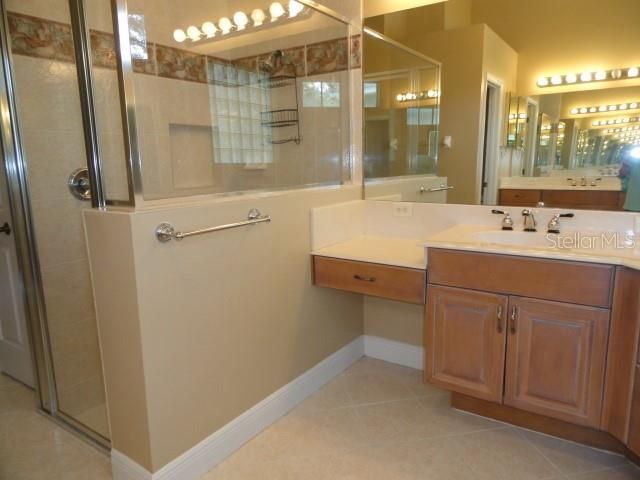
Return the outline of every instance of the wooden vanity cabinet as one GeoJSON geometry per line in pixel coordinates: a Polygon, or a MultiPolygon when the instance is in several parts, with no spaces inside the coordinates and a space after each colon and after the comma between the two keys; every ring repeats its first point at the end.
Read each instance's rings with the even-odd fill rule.
{"type": "Polygon", "coordinates": [[[433,345],[432,354],[427,356],[427,367],[430,383],[490,401],[500,402],[503,394],[504,362],[506,343],[506,321],[508,297],[501,295],[448,287],[430,286],[428,290],[427,305],[427,345],[433,345]]]}
{"type": "Polygon", "coordinates": [[[624,203],[625,193],[616,191],[590,190],[549,190],[527,189],[500,189],[498,204],[502,206],[527,207],[534,207],[540,202],[544,202],[546,208],[558,208],[592,210],[621,210],[624,203]]]}
{"type": "Polygon", "coordinates": [[[613,268],[608,266],[566,262],[436,249],[430,249],[425,330],[425,376],[427,381],[458,393],[573,423],[596,428],[600,426],[609,323],[613,268]],[[571,282],[575,289],[566,289],[566,299],[562,297],[562,288],[549,288],[566,278],[565,264],[572,271],[571,282]],[[592,305],[578,305],[577,299],[592,305]],[[532,273],[530,285],[527,279],[527,273],[532,273]],[[538,274],[543,271],[549,274],[546,278],[538,274]],[[480,291],[482,284],[491,291],[480,291]],[[581,297],[587,291],[595,295],[581,297]]]}
{"type": "Polygon", "coordinates": [[[510,320],[507,347],[504,403],[520,409],[587,426],[598,427],[600,423],[609,319],[609,311],[604,309],[518,297],[512,297],[509,302],[510,320]]]}

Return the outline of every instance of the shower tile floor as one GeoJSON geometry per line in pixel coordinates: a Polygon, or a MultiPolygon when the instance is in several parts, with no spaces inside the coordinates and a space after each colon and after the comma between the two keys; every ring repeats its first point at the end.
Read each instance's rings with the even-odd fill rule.
{"type": "MultiPolygon", "coordinates": [[[[224,462],[204,476],[203,480],[443,480],[639,480],[640,470],[621,457],[452,410],[448,405],[448,394],[431,386],[422,384],[419,371],[364,357],[286,416],[254,438],[224,462]]],[[[32,391],[0,374],[0,480],[34,479],[105,480],[111,478],[108,458],[34,411],[34,395],[32,391]]]]}

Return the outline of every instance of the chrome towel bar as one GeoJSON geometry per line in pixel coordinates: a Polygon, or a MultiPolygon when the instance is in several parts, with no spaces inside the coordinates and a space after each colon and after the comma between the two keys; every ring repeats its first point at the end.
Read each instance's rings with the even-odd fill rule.
{"type": "Polygon", "coordinates": [[[271,217],[267,215],[262,215],[260,211],[254,208],[250,210],[246,221],[222,225],[214,227],[186,232],[178,232],[172,224],[168,223],[161,223],[155,230],[156,237],[160,242],[165,243],[171,241],[172,239],[181,240],[187,237],[231,229],[252,225],[260,223],[271,222],[271,217]]]}
{"type": "Polygon", "coordinates": [[[424,193],[429,193],[443,191],[450,190],[454,188],[453,186],[446,186],[445,184],[441,184],[440,187],[430,188],[427,189],[425,186],[421,186],[419,190],[419,193],[423,194],[424,193]]]}

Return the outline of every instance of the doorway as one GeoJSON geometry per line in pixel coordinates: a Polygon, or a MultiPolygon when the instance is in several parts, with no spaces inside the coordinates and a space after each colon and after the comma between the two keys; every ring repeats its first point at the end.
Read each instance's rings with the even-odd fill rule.
{"type": "Polygon", "coordinates": [[[0,161],[0,372],[9,376],[30,387],[34,388],[34,376],[30,342],[28,334],[23,285],[17,254],[17,247],[14,240],[13,229],[14,222],[12,216],[6,173],[4,163],[0,161]]]}
{"type": "Polygon", "coordinates": [[[482,146],[481,153],[482,157],[481,162],[480,204],[487,205],[495,205],[497,202],[499,183],[498,175],[500,158],[500,139],[502,127],[502,110],[503,88],[502,82],[488,75],[486,82],[486,88],[484,98],[482,123],[483,127],[481,136],[482,146]]]}

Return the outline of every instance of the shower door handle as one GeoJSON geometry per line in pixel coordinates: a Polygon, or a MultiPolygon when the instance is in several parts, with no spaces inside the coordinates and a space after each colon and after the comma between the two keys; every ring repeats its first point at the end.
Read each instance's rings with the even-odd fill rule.
{"type": "Polygon", "coordinates": [[[11,229],[10,225],[6,222],[0,227],[0,233],[3,233],[7,235],[8,237],[11,233],[11,229]]]}

